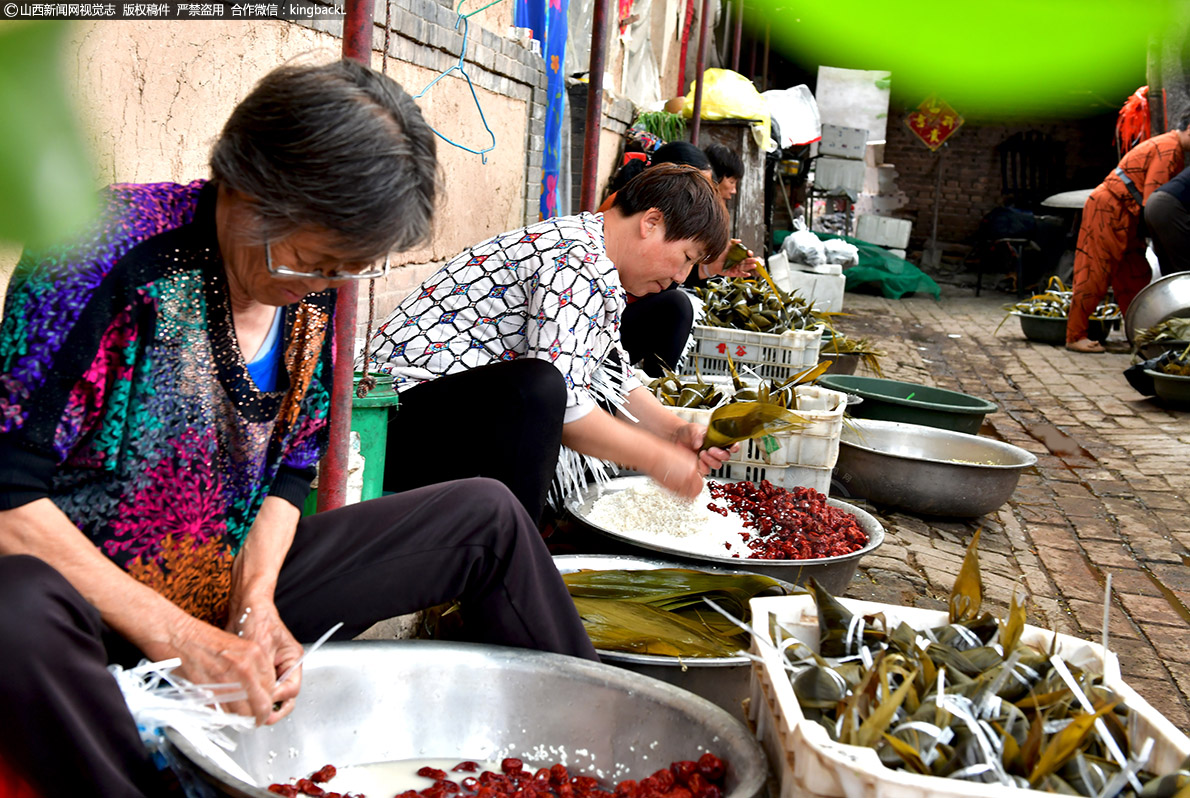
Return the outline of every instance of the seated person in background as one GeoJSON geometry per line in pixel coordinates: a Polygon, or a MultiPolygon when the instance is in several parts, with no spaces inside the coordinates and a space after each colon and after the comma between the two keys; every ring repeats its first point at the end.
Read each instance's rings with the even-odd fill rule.
{"type": "Polygon", "coordinates": [[[335,287],[386,272],[388,251],[412,247],[429,232],[436,186],[435,138],[410,97],[392,80],[352,60],[315,67],[283,67],[266,76],[234,110],[211,154],[212,181],[111,186],[104,195],[105,215],[75,243],[24,254],[11,279],[0,337],[0,607],[0,757],[41,795],[159,796],[167,791],[107,664],[181,658],[178,674],[196,684],[240,684],[248,698],[223,706],[271,725],[293,711],[302,672],[277,683],[310,642],[341,620],[336,639],[350,639],[380,620],[457,599],[463,602],[464,635],[472,640],[548,650],[595,659],[594,651],[539,534],[509,490],[493,480],[461,480],[299,518],[317,463],[326,447],[333,361],[335,287]]]}
{"type": "Polygon", "coordinates": [[[706,428],[679,420],[632,376],[619,342],[625,293],[651,295],[684,278],[695,262],[716,257],[727,238],[727,217],[710,181],[692,166],[663,165],[647,169],[621,189],[607,212],[554,218],[479,243],[454,258],[407,297],[380,327],[367,347],[370,368],[390,371],[396,378],[401,403],[390,421],[385,487],[397,490],[465,475],[491,476],[507,484],[534,518],[540,515],[556,470],[565,494],[584,486],[588,468],[601,473],[604,459],[644,472],[675,493],[692,498],[702,487],[704,476],[728,458],[721,448],[699,453],[706,428]]]}
{"type": "Polygon", "coordinates": [[[714,143],[707,146],[704,151],[711,165],[719,194],[726,203],[737,193],[738,185],[744,174],[744,163],[737,153],[721,144],[714,143]]]}
{"type": "Polygon", "coordinates": [[[1154,249],[1157,255],[1162,275],[1168,275],[1177,272],[1190,271],[1190,166],[1153,192],[1145,204],[1143,211],[1144,226],[1152,240],[1154,249]]]}
{"type": "MultiPolygon", "coordinates": [[[[646,373],[654,377],[662,376],[664,369],[675,370],[687,348],[694,322],[695,309],[690,296],[675,290],[667,290],[643,296],[627,295],[621,327],[621,341],[631,363],[639,363],[646,373]]],[[[685,164],[697,169],[713,181],[712,163],[704,151],[686,141],[668,142],[655,150],[648,162],[634,159],[625,164],[609,184],[610,194],[598,210],[602,212],[612,207],[617,192],[628,180],[652,166],[667,163],[685,164]]],[[[717,259],[696,264],[682,285],[704,285],[709,277],[723,273],[728,247],[724,247],[717,259]]],[[[733,268],[730,273],[734,276],[745,276],[756,267],[749,251],[749,260],[733,268]]],[[[715,192],[722,198],[723,187],[718,185],[715,192]]],[[[731,239],[728,246],[738,240],[731,239]]]]}

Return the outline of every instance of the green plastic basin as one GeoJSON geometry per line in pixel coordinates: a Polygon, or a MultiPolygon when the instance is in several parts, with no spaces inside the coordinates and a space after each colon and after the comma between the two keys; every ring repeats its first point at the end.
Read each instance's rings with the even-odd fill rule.
{"type": "Polygon", "coordinates": [[[827,388],[862,397],[863,403],[849,405],[848,412],[856,417],[915,424],[968,433],[977,434],[985,415],[998,409],[996,405],[983,399],[958,392],[929,386],[880,378],[849,375],[826,374],[817,383],[827,388]]]}

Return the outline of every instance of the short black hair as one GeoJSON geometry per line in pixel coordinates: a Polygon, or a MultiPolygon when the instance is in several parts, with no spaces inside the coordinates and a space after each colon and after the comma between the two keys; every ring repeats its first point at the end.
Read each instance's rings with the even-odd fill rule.
{"type": "Polygon", "coordinates": [[[719,182],[727,178],[742,178],[744,171],[744,164],[738,153],[721,144],[716,143],[705,147],[705,153],[713,171],[715,180],[719,182]]]}
{"type": "Polygon", "coordinates": [[[658,147],[653,153],[650,159],[651,164],[679,164],[692,166],[699,170],[712,170],[712,165],[705,153],[696,146],[688,142],[682,141],[672,141],[658,147]]]}
{"type": "Polygon", "coordinates": [[[692,239],[703,249],[707,260],[714,260],[727,245],[729,232],[727,210],[710,180],[697,168],[689,165],[659,164],[646,169],[617,192],[613,206],[627,217],[656,208],[661,212],[665,222],[665,241],[692,239]]]}

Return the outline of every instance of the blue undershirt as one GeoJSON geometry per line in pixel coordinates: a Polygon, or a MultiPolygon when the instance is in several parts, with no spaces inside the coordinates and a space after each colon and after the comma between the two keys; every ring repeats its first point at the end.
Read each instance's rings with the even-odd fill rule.
{"type": "Polygon", "coordinates": [[[284,314],[279,307],[275,313],[273,321],[264,341],[252,361],[246,364],[250,377],[260,392],[271,392],[275,390],[280,359],[281,343],[281,330],[283,326],[284,314]]]}

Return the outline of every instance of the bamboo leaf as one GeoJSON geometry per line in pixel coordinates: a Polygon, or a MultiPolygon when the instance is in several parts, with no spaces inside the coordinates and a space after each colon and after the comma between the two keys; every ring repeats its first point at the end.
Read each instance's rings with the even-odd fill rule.
{"type": "Polygon", "coordinates": [[[1085,713],[1074,717],[1069,724],[1051,738],[1044,747],[1038,760],[1029,777],[1030,786],[1035,787],[1047,777],[1054,773],[1079,750],[1094,727],[1095,720],[1114,709],[1119,702],[1112,702],[1091,713],[1085,713]]]}
{"type": "Polygon", "coordinates": [[[980,572],[978,553],[978,546],[981,530],[977,530],[973,536],[966,553],[958,576],[952,589],[949,601],[949,619],[951,623],[972,620],[978,617],[982,602],[982,582],[980,572]]]}
{"type": "Polygon", "coordinates": [[[740,647],[733,642],[726,642],[709,633],[706,629],[674,615],[644,605],[603,599],[574,598],[574,604],[596,649],[681,657],[720,657],[732,655],[740,647]]]}
{"type": "Polygon", "coordinates": [[[713,446],[725,448],[734,443],[800,427],[807,423],[805,419],[775,404],[758,402],[739,402],[721,406],[713,411],[702,447],[703,451],[713,446]]]}
{"type": "Polygon", "coordinates": [[[1026,610],[1024,602],[1018,602],[1016,591],[1014,589],[1008,613],[1001,636],[1001,645],[1005,656],[1009,655],[1016,646],[1024,629],[1026,618],[1026,610]]]}
{"type": "Polygon", "coordinates": [[[901,705],[913,683],[912,679],[906,679],[891,695],[878,705],[874,711],[864,720],[857,735],[858,745],[870,746],[885,733],[897,710],[901,705]]]}
{"type": "Polygon", "coordinates": [[[905,741],[885,733],[882,737],[906,764],[910,770],[923,775],[931,775],[930,769],[925,765],[917,751],[910,744],[905,741]]]}

